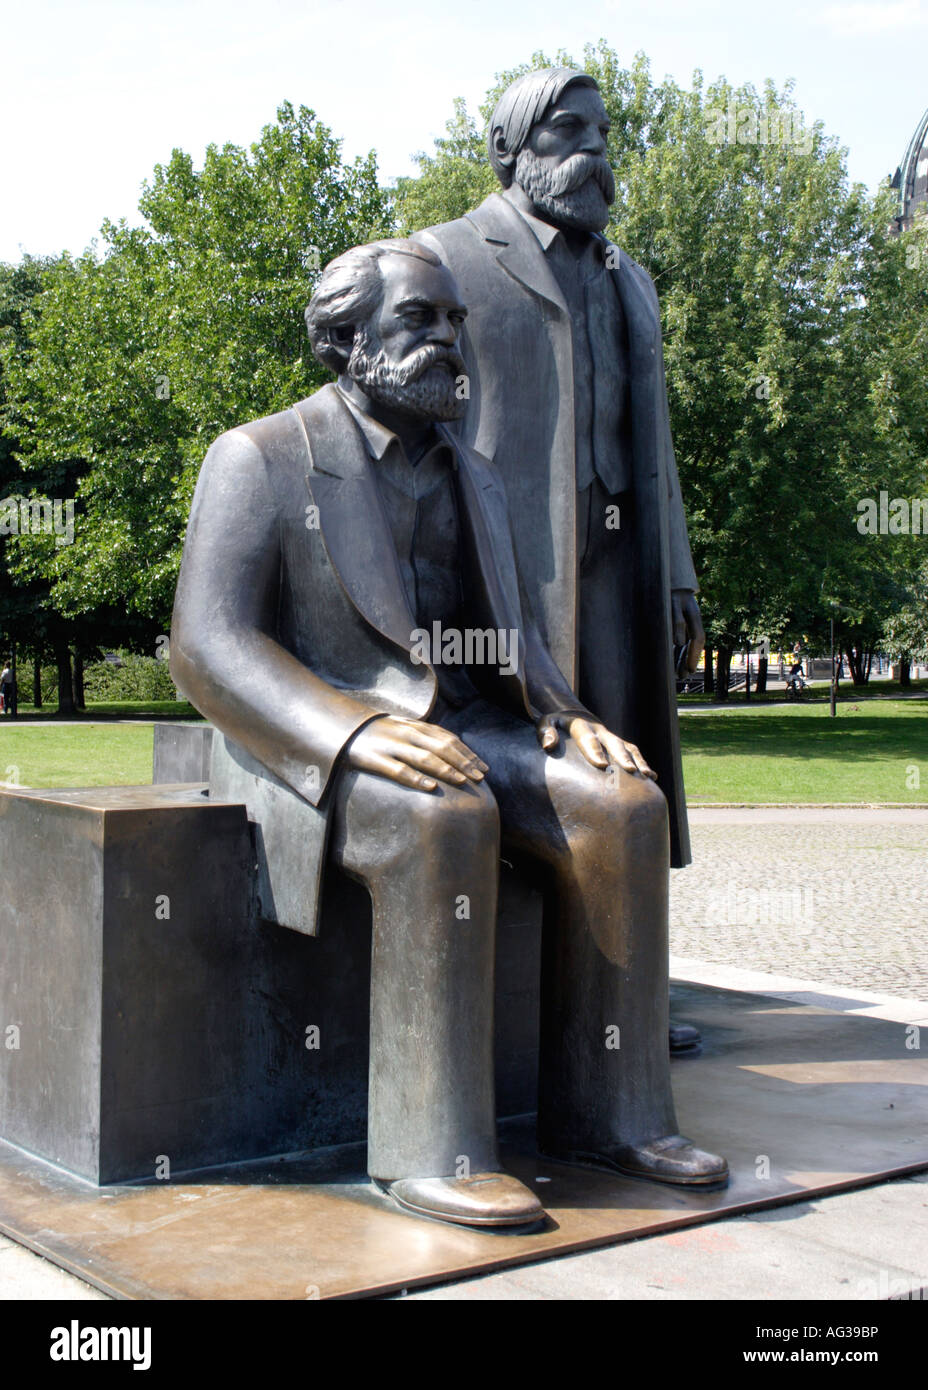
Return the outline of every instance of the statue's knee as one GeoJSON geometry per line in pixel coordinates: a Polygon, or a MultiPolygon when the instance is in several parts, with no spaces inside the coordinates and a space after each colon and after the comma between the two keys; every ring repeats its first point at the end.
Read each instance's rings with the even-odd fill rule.
{"type": "Polygon", "coordinates": [[[452,850],[458,846],[462,851],[483,847],[495,853],[498,846],[500,823],[497,803],[489,787],[483,782],[454,786],[440,782],[435,792],[427,793],[407,790],[409,798],[405,808],[409,834],[430,843],[440,842],[452,850]]]}
{"type": "Polygon", "coordinates": [[[669,817],[666,797],[653,780],[612,765],[604,771],[585,763],[575,763],[568,773],[562,793],[563,809],[567,809],[581,834],[587,829],[597,835],[625,836],[632,832],[662,843],[668,835],[669,817]]]}
{"type": "Polygon", "coordinates": [[[621,772],[622,779],[608,802],[610,810],[610,825],[615,833],[626,837],[632,835],[640,840],[644,839],[659,849],[667,843],[669,835],[669,811],[666,797],[654,781],[639,775],[621,772]]]}

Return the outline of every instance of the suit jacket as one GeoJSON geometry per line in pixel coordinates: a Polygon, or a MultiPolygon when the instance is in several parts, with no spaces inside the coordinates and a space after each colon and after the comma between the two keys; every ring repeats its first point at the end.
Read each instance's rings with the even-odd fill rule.
{"type": "MultiPolygon", "coordinates": [[[[193,500],[175,602],[171,639],[171,672],[178,686],[217,727],[209,793],[218,799],[244,801],[258,826],[260,912],[263,917],[314,935],[332,797],[327,795],[345,745],[362,726],[383,713],[428,720],[438,694],[432,665],[412,659],[416,618],[409,608],[394,545],[369,453],[343,396],[331,384],[290,409],[229,431],[214,443],[204,461],[193,500]]],[[[533,620],[523,614],[504,491],[495,468],[475,451],[445,431],[456,458],[463,545],[469,561],[468,625],[519,632],[517,667],[511,676],[491,667],[483,672],[484,694],[526,720],[581,705],[543,646],[533,620]]]]}
{"type": "MultiPolygon", "coordinates": [[[[633,487],[637,520],[632,560],[616,583],[634,583],[634,607],[641,616],[634,650],[624,650],[604,632],[601,656],[594,670],[578,671],[578,613],[583,601],[578,566],[572,323],[565,301],[533,230],[509,200],[494,193],[466,217],[419,232],[414,237],[435,251],[454,274],[468,314],[462,344],[470,380],[470,405],[461,427],[462,437],[497,465],[506,484],[520,568],[544,641],[569,683],[580,689],[590,707],[622,737],[637,743],[656,772],[670,806],[672,863],[685,864],[690,858],[677,720],[670,603],[671,589],[698,589],[691,558],[670,431],[657,293],[647,272],[622,251],[611,280],[620,297],[628,328],[633,487]]],[[[610,371],[609,363],[596,363],[596,370],[610,371]]]]}

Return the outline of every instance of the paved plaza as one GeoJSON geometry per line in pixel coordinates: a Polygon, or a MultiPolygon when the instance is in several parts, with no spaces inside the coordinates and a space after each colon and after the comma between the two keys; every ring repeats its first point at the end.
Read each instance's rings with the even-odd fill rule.
{"type": "Polygon", "coordinates": [[[671,875],[671,951],[688,959],[792,975],[854,989],[869,989],[908,998],[928,999],[928,808],[873,809],[789,808],[695,808],[690,811],[694,863],[671,875]]]}

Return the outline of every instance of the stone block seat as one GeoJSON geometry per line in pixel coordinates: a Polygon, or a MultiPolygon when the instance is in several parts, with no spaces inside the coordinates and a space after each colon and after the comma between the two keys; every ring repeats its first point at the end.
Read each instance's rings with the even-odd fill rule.
{"type": "MultiPolygon", "coordinates": [[[[243,805],[210,802],[205,782],[212,730],[207,724],[156,724],[153,786],[58,790],[0,789],[0,1137],[97,1185],[167,1176],[212,1165],[364,1141],[366,1129],[371,927],[368,893],[335,870],[328,874],[319,936],[311,937],[264,920],[257,914],[258,842],[243,805]]],[[[514,869],[502,865],[497,985],[497,1102],[501,1117],[532,1111],[536,1093],[540,898],[514,869]]]]}

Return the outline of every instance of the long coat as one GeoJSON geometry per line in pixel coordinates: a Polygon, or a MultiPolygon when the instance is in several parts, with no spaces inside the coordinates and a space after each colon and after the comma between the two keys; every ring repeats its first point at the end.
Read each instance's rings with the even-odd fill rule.
{"type": "MultiPolygon", "coordinates": [[[[623,650],[611,633],[604,633],[596,669],[578,672],[578,613],[584,599],[578,572],[572,324],[568,307],[538,241],[527,222],[506,198],[494,193],[464,218],[418,232],[414,238],[434,250],[453,273],[468,313],[462,343],[470,385],[470,401],[461,436],[500,468],[508,495],[520,569],[545,643],[570,684],[580,689],[591,709],[620,736],[637,744],[656,771],[670,806],[672,861],[677,867],[690,861],[672,658],[671,589],[698,589],[692,564],[670,431],[657,293],[649,274],[622,251],[610,280],[619,294],[628,328],[633,490],[636,516],[632,561],[615,583],[634,583],[633,606],[641,616],[634,650],[623,650]]],[[[596,370],[609,371],[609,363],[596,363],[596,370]]]]}
{"type": "MultiPolygon", "coordinates": [[[[290,409],[229,431],[214,442],[203,463],[192,506],[176,595],[171,636],[171,672],[180,690],[216,725],[209,795],[217,799],[244,802],[257,826],[259,911],[264,918],[315,935],[332,797],[328,794],[346,744],[362,726],[383,713],[428,720],[437,698],[436,672],[421,656],[392,537],[369,453],[342,394],[331,384],[290,409]]],[[[439,426],[456,457],[463,544],[469,557],[468,620],[476,628],[519,633],[516,669],[482,668],[482,689],[486,697],[528,721],[561,709],[582,709],[522,608],[504,490],[494,467],[439,426]]]]}

